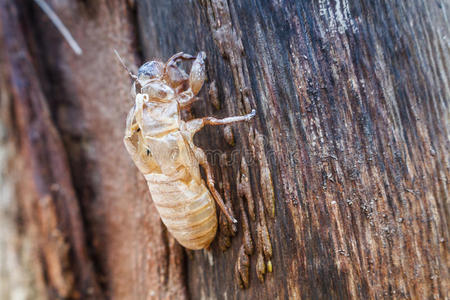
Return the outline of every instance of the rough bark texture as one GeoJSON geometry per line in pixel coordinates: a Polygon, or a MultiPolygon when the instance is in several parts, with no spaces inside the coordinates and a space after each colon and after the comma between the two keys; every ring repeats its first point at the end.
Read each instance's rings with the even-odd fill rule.
{"type": "Polygon", "coordinates": [[[65,298],[161,299],[308,298],[447,298],[449,283],[449,206],[449,42],[448,3],[444,1],[391,1],[387,4],[370,1],[184,1],[166,0],[140,1],[48,1],[80,44],[84,55],[76,57],[42,11],[33,2],[0,0],[1,31],[0,216],[0,297],[65,298]],[[204,129],[196,138],[197,144],[208,150],[210,163],[214,165],[216,184],[240,222],[235,229],[220,215],[220,231],[209,251],[185,252],[170,236],[161,223],[144,182],[122,145],[126,114],[132,104],[129,79],[113,54],[114,47],[133,68],[152,58],[165,60],[178,50],[194,54],[202,49],[207,54],[208,82],[187,117],[239,115],[257,109],[257,119],[249,124],[204,129]]]}

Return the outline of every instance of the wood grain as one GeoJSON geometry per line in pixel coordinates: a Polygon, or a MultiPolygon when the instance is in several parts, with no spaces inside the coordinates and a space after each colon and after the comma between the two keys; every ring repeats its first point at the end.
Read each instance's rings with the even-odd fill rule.
{"type": "Polygon", "coordinates": [[[12,109],[15,128],[26,168],[21,169],[27,175],[31,175],[28,181],[18,181],[18,189],[25,188],[33,196],[27,195],[21,200],[29,200],[21,203],[22,215],[29,231],[34,230],[34,242],[38,244],[36,248],[36,255],[42,264],[42,275],[49,298],[87,297],[102,298],[102,294],[97,284],[97,280],[86,248],[83,224],[78,203],[72,183],[65,151],[61,140],[51,119],[47,101],[39,83],[33,61],[25,40],[25,34],[19,23],[24,17],[19,11],[16,3],[1,1],[1,12],[3,40],[9,66],[9,82],[14,103],[12,109]]]}
{"type": "MultiPolygon", "coordinates": [[[[196,253],[188,263],[189,290],[192,298],[331,298],[397,298],[446,297],[448,285],[448,124],[448,45],[446,41],[449,26],[444,16],[449,4],[415,1],[406,3],[377,4],[364,1],[319,1],[314,4],[295,2],[200,1],[187,6],[175,1],[138,2],[139,28],[146,58],[181,50],[189,52],[205,50],[208,57],[208,78],[217,85],[221,109],[217,112],[209,101],[194,107],[195,116],[232,114],[255,106],[258,112],[257,129],[262,135],[275,190],[275,220],[266,217],[273,246],[273,273],[266,276],[265,283],[258,282],[256,270],[257,255],[250,256],[250,289],[242,291],[232,283],[235,275],[230,265],[237,260],[243,230],[232,241],[232,248],[224,253],[213,245],[212,254],[196,253]],[[180,19],[184,22],[165,22],[180,19]]],[[[210,129],[199,138],[199,145],[230,152],[218,129],[210,129]]],[[[245,126],[236,127],[236,147],[244,151],[250,147],[249,128],[245,126]]],[[[261,165],[253,163],[250,167],[253,194],[260,197],[264,187],[258,184],[261,165]]],[[[234,162],[230,171],[234,178],[240,162],[234,162]]],[[[237,206],[236,188],[232,179],[233,203],[237,206]]],[[[253,240],[257,239],[255,222],[251,222],[253,240]]]]}
{"type": "MultiPolygon", "coordinates": [[[[79,222],[85,235],[82,239],[99,285],[99,293],[118,299],[211,299],[313,299],[447,298],[449,283],[449,208],[449,44],[448,3],[444,1],[392,1],[385,3],[364,0],[274,1],[180,1],[168,0],[116,1],[48,1],[72,33],[83,50],[83,57],[75,56],[42,12],[30,3],[20,0],[17,9],[24,17],[19,19],[2,5],[2,48],[6,50],[5,22],[21,22],[25,43],[17,47],[27,49],[29,63],[37,73],[31,79],[42,89],[39,101],[48,107],[47,128],[53,137],[62,141],[56,152],[67,156],[66,174],[59,179],[72,186],[70,205],[79,205],[79,222]],[[122,144],[126,113],[132,103],[129,99],[129,79],[113,55],[112,48],[117,49],[132,69],[149,59],[166,60],[171,54],[181,51],[193,54],[206,51],[208,80],[187,118],[213,115],[219,117],[244,114],[255,108],[258,116],[252,124],[205,128],[195,138],[196,144],[206,149],[215,172],[217,187],[239,221],[238,227],[231,226],[219,214],[219,233],[210,250],[185,253],[167,233],[149,196],[143,179],[133,165],[122,144]]],[[[15,119],[29,122],[29,117],[22,111],[15,111],[15,119]]],[[[80,274],[71,257],[68,270],[76,277],[80,274]]],[[[41,161],[47,171],[55,168],[52,163],[41,161]]],[[[19,136],[27,137],[27,127],[20,127],[19,136]]],[[[12,95],[12,83],[6,91],[12,95]]]]}

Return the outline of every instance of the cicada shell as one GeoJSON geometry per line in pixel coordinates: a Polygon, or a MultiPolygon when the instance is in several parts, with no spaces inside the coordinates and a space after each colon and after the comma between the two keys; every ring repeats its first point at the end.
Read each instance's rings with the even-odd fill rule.
{"type": "Polygon", "coordinates": [[[132,94],[135,98],[135,103],[127,118],[124,141],[126,148],[135,164],[146,180],[153,200],[164,224],[179,243],[189,249],[202,249],[208,247],[213,240],[217,231],[216,202],[231,222],[236,222],[231,212],[226,208],[220,195],[214,187],[214,181],[211,168],[202,149],[194,145],[193,136],[205,125],[218,125],[250,120],[256,115],[254,110],[247,115],[218,119],[211,117],[183,121],[179,112],[194,102],[205,80],[205,52],[200,52],[196,57],[182,53],[175,54],[165,64],[158,61],[147,62],[140,67],[137,76],[133,75],[132,94]],[[181,60],[194,60],[189,75],[176,64],[181,60]],[[206,176],[206,183],[200,176],[200,166],[204,168],[206,176]]]}

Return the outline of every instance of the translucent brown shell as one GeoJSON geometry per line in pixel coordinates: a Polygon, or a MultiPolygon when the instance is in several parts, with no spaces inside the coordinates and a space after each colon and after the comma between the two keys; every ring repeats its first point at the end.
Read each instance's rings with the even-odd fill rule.
{"type": "Polygon", "coordinates": [[[189,249],[200,249],[208,247],[214,238],[217,228],[215,201],[231,222],[236,222],[230,211],[225,206],[220,195],[215,188],[211,169],[204,152],[193,144],[193,136],[205,125],[218,125],[250,120],[255,114],[254,109],[250,114],[222,119],[208,117],[186,121],[181,120],[180,111],[196,100],[205,79],[205,54],[201,51],[196,57],[180,52],[171,57],[166,64],[156,61],[148,62],[141,66],[133,84],[132,93],[135,98],[135,103],[127,118],[124,143],[134,163],[146,179],[152,198],[164,224],[179,243],[189,249]],[[194,60],[189,76],[176,65],[179,60],[194,60]],[[200,176],[200,165],[204,168],[207,178],[206,183],[200,176]]]}

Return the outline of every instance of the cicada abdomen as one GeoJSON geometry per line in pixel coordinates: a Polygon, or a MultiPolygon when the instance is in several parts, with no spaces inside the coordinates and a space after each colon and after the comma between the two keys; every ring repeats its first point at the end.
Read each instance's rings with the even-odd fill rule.
{"type": "Polygon", "coordinates": [[[161,174],[154,173],[145,175],[154,202],[163,222],[167,227],[170,232],[177,240],[180,244],[189,249],[200,249],[208,247],[214,238],[217,230],[217,222],[215,204],[209,191],[203,183],[199,183],[192,179],[189,183],[182,180],[171,178],[161,174]]]}

